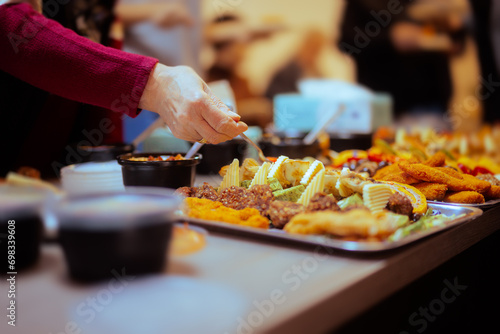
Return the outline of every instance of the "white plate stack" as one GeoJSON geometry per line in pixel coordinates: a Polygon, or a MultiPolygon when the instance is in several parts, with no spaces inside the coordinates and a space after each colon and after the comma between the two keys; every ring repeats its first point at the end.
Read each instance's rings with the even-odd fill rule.
{"type": "Polygon", "coordinates": [[[123,191],[124,189],[121,167],[117,161],[111,161],[107,162],[90,162],[72,165],[64,167],[61,171],[62,188],[69,194],[80,194],[102,192],[123,191]]]}

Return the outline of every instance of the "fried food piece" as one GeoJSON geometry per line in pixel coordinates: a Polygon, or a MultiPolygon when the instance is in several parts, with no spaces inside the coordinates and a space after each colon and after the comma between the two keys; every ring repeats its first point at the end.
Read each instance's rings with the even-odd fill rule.
{"type": "Polygon", "coordinates": [[[436,167],[436,169],[446,174],[459,179],[463,179],[463,173],[460,172],[450,167],[436,167]]]}
{"type": "Polygon", "coordinates": [[[411,185],[419,182],[419,180],[413,177],[407,173],[401,170],[399,171],[394,173],[386,176],[378,180],[383,181],[388,181],[411,185]]]}
{"type": "Polygon", "coordinates": [[[411,185],[416,188],[424,194],[427,200],[436,201],[441,201],[444,197],[448,189],[448,186],[444,184],[436,183],[425,182],[422,182],[418,183],[411,185]]]}
{"type": "Polygon", "coordinates": [[[266,216],[270,207],[271,203],[275,200],[274,195],[270,186],[268,185],[254,185],[249,190],[254,196],[253,198],[249,198],[249,201],[247,202],[247,206],[257,209],[262,214],[260,215],[266,216]]]}
{"type": "Polygon", "coordinates": [[[298,203],[283,201],[275,201],[272,202],[268,211],[268,215],[272,222],[274,226],[278,228],[282,228],[296,215],[305,211],[304,205],[298,203]]]}
{"type": "Polygon", "coordinates": [[[443,172],[438,169],[421,164],[410,164],[405,162],[401,162],[399,167],[415,178],[424,181],[434,183],[446,184],[449,190],[456,191],[469,191],[486,192],[490,188],[490,184],[487,181],[479,180],[472,176],[465,174],[463,174],[461,179],[454,177],[443,172]]]}
{"type": "Polygon", "coordinates": [[[208,199],[213,201],[217,201],[219,197],[217,191],[210,185],[206,182],[204,182],[201,187],[195,188],[194,189],[193,195],[191,197],[203,198],[208,199]]]}
{"type": "Polygon", "coordinates": [[[231,187],[224,189],[220,194],[218,199],[224,206],[238,210],[244,209],[248,206],[247,204],[249,197],[254,197],[254,195],[242,187],[231,186],[231,187]]]}
{"type": "Polygon", "coordinates": [[[199,198],[189,197],[184,200],[185,206],[184,211],[187,216],[195,218],[225,222],[238,225],[249,226],[259,228],[269,228],[269,220],[261,215],[257,209],[250,208],[246,208],[242,210],[237,210],[226,207],[220,202],[199,198]]]}
{"type": "Polygon", "coordinates": [[[491,187],[491,184],[487,181],[482,180],[478,179],[474,176],[467,174],[463,174],[463,180],[469,184],[471,188],[472,189],[469,190],[478,192],[482,194],[483,194],[489,191],[491,187]]]}
{"type": "Polygon", "coordinates": [[[187,187],[179,187],[175,192],[176,195],[179,195],[185,197],[192,197],[196,189],[197,188],[187,187]]]}
{"type": "Polygon", "coordinates": [[[376,180],[380,180],[386,176],[393,174],[402,170],[399,168],[398,164],[394,163],[396,164],[389,165],[382,168],[378,169],[373,177],[376,180]]]}
{"type": "Polygon", "coordinates": [[[437,152],[422,164],[432,167],[440,167],[444,165],[445,163],[446,155],[442,152],[437,152]]]}
{"type": "Polygon", "coordinates": [[[20,166],[16,172],[17,173],[20,175],[36,179],[41,179],[41,176],[40,171],[32,167],[26,166],[20,166]]]}
{"type": "Polygon", "coordinates": [[[245,208],[255,208],[264,216],[266,216],[271,202],[274,201],[274,196],[269,185],[255,185],[248,189],[240,187],[232,186],[223,190],[219,196],[218,199],[224,206],[238,210],[241,210],[245,208]]]}
{"type": "Polygon", "coordinates": [[[378,170],[373,177],[375,180],[384,181],[389,181],[401,183],[406,184],[412,184],[420,182],[405,172],[399,167],[399,162],[391,165],[384,167],[378,170]]]}
{"type": "Polygon", "coordinates": [[[343,237],[355,237],[366,238],[375,237],[379,239],[384,239],[396,231],[401,225],[389,214],[385,211],[375,213],[365,210],[354,209],[347,212],[341,212],[323,211],[308,213],[302,213],[295,216],[283,229],[289,233],[302,234],[328,234],[343,237]]]}
{"type": "Polygon", "coordinates": [[[456,192],[448,192],[442,201],[447,202],[457,203],[470,204],[480,204],[485,202],[483,195],[477,192],[473,191],[460,191],[456,192]]]}
{"type": "Polygon", "coordinates": [[[390,197],[386,206],[386,209],[395,213],[398,214],[404,215],[409,217],[413,215],[413,207],[411,202],[409,198],[400,194],[401,193],[395,193],[390,197]]]}
{"type": "Polygon", "coordinates": [[[322,192],[317,192],[311,199],[306,209],[307,212],[322,211],[327,210],[336,211],[340,211],[340,207],[338,206],[337,201],[333,196],[330,196],[322,192]]]}
{"type": "Polygon", "coordinates": [[[496,199],[500,198],[500,186],[492,185],[491,184],[491,188],[488,191],[484,193],[484,197],[488,199],[496,199]]]}
{"type": "Polygon", "coordinates": [[[478,179],[482,180],[487,181],[491,184],[495,186],[500,186],[500,180],[491,174],[479,174],[475,177],[478,179]]]}

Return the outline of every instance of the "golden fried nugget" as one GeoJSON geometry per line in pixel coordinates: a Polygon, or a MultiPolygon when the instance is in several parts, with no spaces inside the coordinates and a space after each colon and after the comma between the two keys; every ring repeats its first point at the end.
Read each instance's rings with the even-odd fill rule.
{"type": "Polygon", "coordinates": [[[376,172],[373,178],[380,181],[389,181],[401,183],[406,184],[411,184],[420,182],[399,168],[398,162],[394,164],[390,165],[380,169],[376,172]]]}
{"type": "Polygon", "coordinates": [[[376,180],[380,180],[386,176],[397,172],[401,171],[397,163],[378,169],[373,177],[376,180]]]}
{"type": "Polygon", "coordinates": [[[470,187],[471,188],[466,190],[468,190],[475,191],[480,193],[483,194],[489,191],[492,185],[487,181],[481,180],[477,178],[474,176],[467,174],[463,174],[463,181],[467,183],[470,187]]]}
{"type": "Polygon", "coordinates": [[[342,237],[356,237],[367,238],[371,237],[384,238],[390,235],[405,223],[397,222],[396,219],[385,211],[377,213],[371,213],[370,211],[361,209],[354,209],[346,212],[321,211],[310,213],[302,213],[295,216],[291,220],[283,229],[289,233],[302,234],[329,234],[342,237]]]}
{"type": "Polygon", "coordinates": [[[432,167],[440,167],[444,165],[445,163],[446,155],[442,152],[437,152],[426,161],[422,164],[432,167]]]}
{"type": "Polygon", "coordinates": [[[438,183],[422,182],[411,185],[423,193],[427,200],[436,201],[441,201],[444,197],[448,189],[447,185],[438,183]]]}
{"type": "Polygon", "coordinates": [[[262,228],[269,228],[269,220],[261,215],[257,209],[251,208],[246,208],[242,210],[237,210],[226,207],[220,202],[208,200],[208,199],[190,197],[185,199],[184,200],[185,206],[184,211],[187,216],[195,218],[225,222],[233,224],[262,228]]]}
{"type": "Polygon", "coordinates": [[[383,181],[388,181],[397,182],[399,183],[411,185],[419,182],[420,181],[416,179],[407,173],[401,170],[400,171],[387,175],[380,179],[378,180],[383,181]]]}
{"type": "Polygon", "coordinates": [[[492,185],[491,184],[491,188],[488,191],[484,193],[485,198],[490,199],[496,199],[500,198],[500,186],[492,185]]]}
{"type": "Polygon", "coordinates": [[[442,201],[447,202],[457,203],[470,204],[480,204],[485,202],[483,195],[477,192],[473,191],[460,191],[456,192],[448,192],[442,201]]]}
{"type": "Polygon", "coordinates": [[[409,164],[405,162],[400,162],[400,168],[415,178],[423,181],[435,183],[446,184],[451,191],[477,191],[482,193],[487,191],[490,187],[490,185],[487,181],[483,181],[467,174],[463,174],[463,179],[456,178],[443,172],[438,169],[421,164],[409,164]]]}
{"type": "Polygon", "coordinates": [[[463,179],[463,173],[460,172],[452,168],[448,167],[434,167],[438,170],[451,176],[459,179],[463,179]]]}

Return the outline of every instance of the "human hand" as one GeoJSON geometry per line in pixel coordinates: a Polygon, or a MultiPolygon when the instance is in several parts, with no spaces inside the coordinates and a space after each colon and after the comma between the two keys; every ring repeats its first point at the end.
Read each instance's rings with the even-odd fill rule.
{"type": "Polygon", "coordinates": [[[165,4],[162,4],[156,8],[155,12],[151,15],[151,21],[158,26],[164,28],[170,28],[179,25],[191,26],[194,24],[194,20],[190,14],[186,6],[181,3],[169,3],[165,4]]]}
{"type": "Polygon", "coordinates": [[[169,67],[158,63],[150,76],[138,107],[158,113],[176,137],[190,141],[198,141],[205,139],[208,143],[215,144],[232,139],[249,128],[245,123],[239,122],[240,116],[230,111],[228,107],[212,93],[206,84],[191,68],[185,66],[169,67]]]}

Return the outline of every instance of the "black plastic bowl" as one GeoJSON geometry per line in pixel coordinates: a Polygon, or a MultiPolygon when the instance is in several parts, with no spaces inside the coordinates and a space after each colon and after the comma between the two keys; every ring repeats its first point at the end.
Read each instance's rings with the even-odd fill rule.
{"type": "Polygon", "coordinates": [[[201,147],[200,152],[204,157],[197,168],[198,173],[203,174],[218,173],[222,167],[231,163],[235,158],[241,161],[243,160],[244,155],[247,143],[243,140],[239,139],[235,139],[215,145],[207,144],[201,147]]]}
{"type": "Polygon", "coordinates": [[[168,248],[171,239],[172,229],[172,215],[180,203],[180,199],[172,194],[166,195],[154,192],[150,189],[130,187],[125,192],[82,196],[75,198],[69,198],[59,203],[54,209],[60,225],[59,234],[59,241],[63,248],[70,275],[75,280],[87,282],[109,279],[120,276],[131,276],[161,272],[166,268],[168,248]]]}
{"type": "Polygon", "coordinates": [[[115,160],[118,156],[129,153],[132,153],[135,149],[133,144],[117,143],[112,144],[96,146],[91,146],[79,145],[77,148],[81,154],[83,161],[81,162],[91,162],[89,161],[97,162],[101,162],[115,160]]]}
{"type": "Polygon", "coordinates": [[[369,149],[372,145],[372,134],[330,134],[330,148],[335,151],[340,152],[346,150],[354,149],[365,150],[369,149]]]}
{"type": "Polygon", "coordinates": [[[173,188],[177,188],[187,186],[193,186],[196,173],[196,167],[200,162],[202,158],[202,154],[196,154],[194,158],[174,161],[131,161],[130,158],[135,157],[164,156],[168,156],[180,154],[183,155],[186,153],[170,152],[165,153],[141,153],[135,154],[129,153],[118,157],[118,162],[122,167],[123,182],[125,186],[147,186],[173,188]]]}
{"type": "Polygon", "coordinates": [[[44,229],[42,219],[42,207],[54,196],[51,192],[40,189],[28,187],[19,187],[7,185],[2,185],[0,188],[0,250],[3,255],[4,259],[1,266],[1,273],[14,272],[27,268],[36,263],[40,254],[40,246],[42,241],[44,229]]]}
{"type": "Polygon", "coordinates": [[[259,142],[259,145],[265,155],[269,157],[278,157],[282,155],[295,159],[301,159],[305,157],[316,157],[320,152],[320,146],[317,140],[309,145],[304,144],[302,141],[306,134],[302,133],[280,133],[282,132],[264,136],[259,142]]]}

